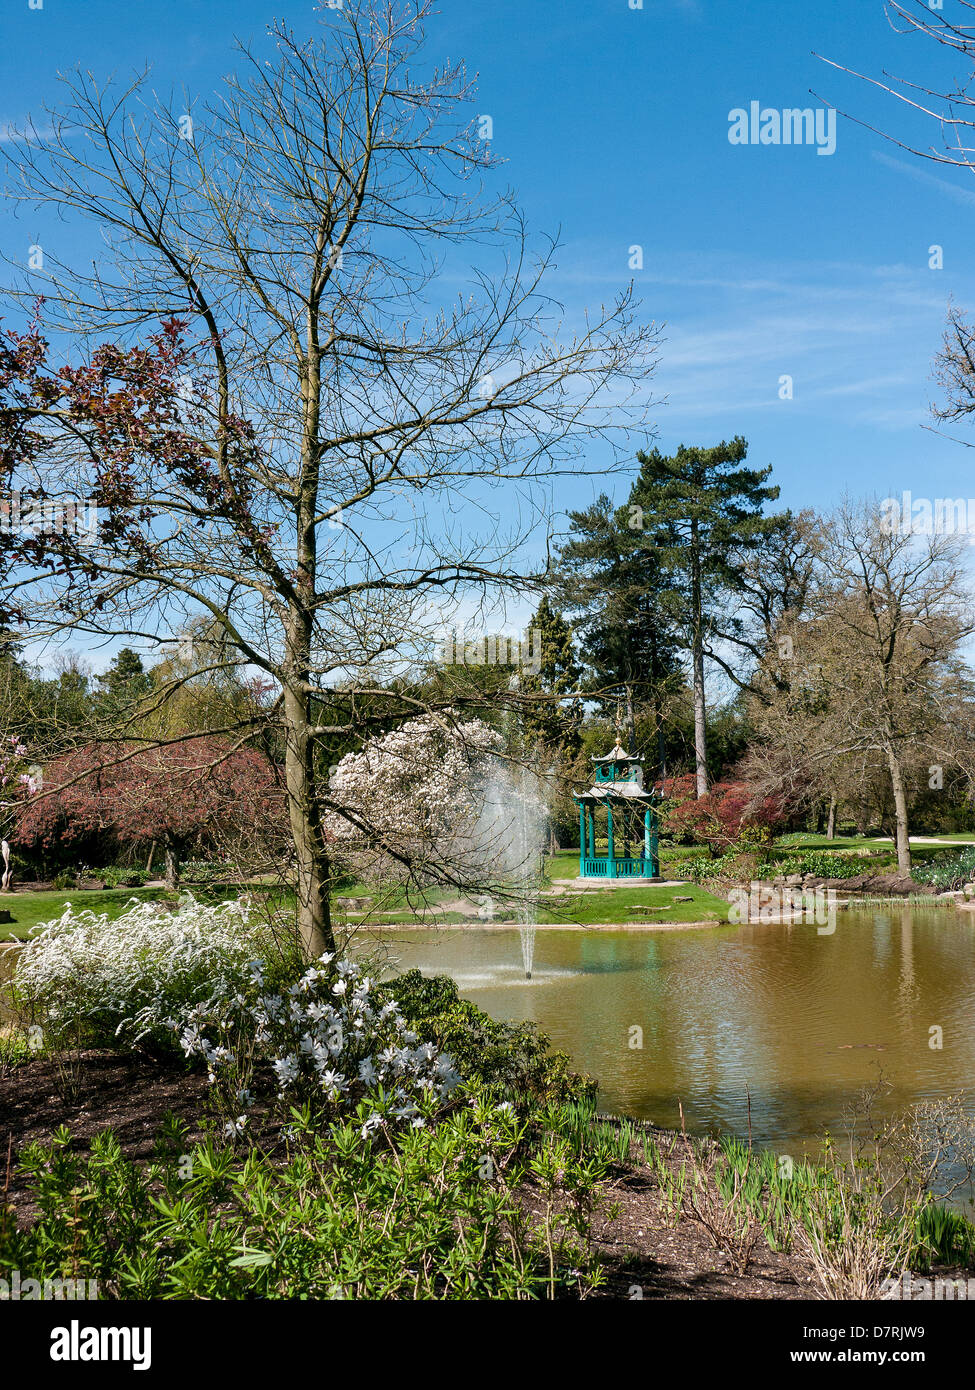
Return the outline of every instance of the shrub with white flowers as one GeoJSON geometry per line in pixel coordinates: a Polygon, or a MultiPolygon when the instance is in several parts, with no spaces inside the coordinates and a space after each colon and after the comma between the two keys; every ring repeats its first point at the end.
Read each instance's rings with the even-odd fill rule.
{"type": "Polygon", "coordinates": [[[266,968],[294,978],[296,954],[293,944],[279,939],[266,922],[251,917],[246,899],[211,905],[202,904],[189,893],[182,895],[176,911],[160,913],[156,904],[135,899],[113,921],[107,914],[66,906],[61,917],[34,929],[34,934],[19,953],[13,983],[20,1007],[50,1033],[53,1043],[82,1042],[114,1047],[140,1045],[150,1050],[175,1051],[173,1024],[189,1006],[246,986],[250,979],[249,965],[256,957],[266,962],[266,968]]]}
{"type": "Polygon", "coordinates": [[[524,872],[527,852],[514,828],[521,821],[531,824],[533,837],[539,836],[546,812],[542,801],[524,777],[516,777],[504,757],[504,742],[500,734],[478,719],[464,720],[448,709],[438,716],[422,715],[368,741],[361,752],[347,753],[332,771],[328,790],[332,806],[325,818],[326,831],[359,874],[379,880],[483,884],[524,872]]]}
{"type": "Polygon", "coordinates": [[[187,1056],[204,1058],[219,1107],[227,1116],[225,1130],[230,1136],[242,1134],[254,1103],[254,1081],[262,1073],[275,1080],[278,1102],[365,1116],[360,1132],[366,1140],[387,1124],[398,1121],[421,1129],[461,1081],[450,1055],[417,1038],[394,1002],[379,1002],[374,983],[355,963],[325,954],[284,991],[269,990],[260,961],[248,964],[249,985],[186,1010],[180,1040],[187,1056]]]}

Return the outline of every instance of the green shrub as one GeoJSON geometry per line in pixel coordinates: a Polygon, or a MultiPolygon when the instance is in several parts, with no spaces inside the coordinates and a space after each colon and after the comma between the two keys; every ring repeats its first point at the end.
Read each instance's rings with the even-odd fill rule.
{"type": "Polygon", "coordinates": [[[512,1113],[481,1100],[453,1114],[432,1130],[405,1130],[393,1144],[362,1141],[362,1118],[322,1131],[298,1122],[286,1157],[276,1162],[254,1149],[243,1157],[208,1144],[187,1155],[186,1133],[171,1120],[151,1166],[141,1169],[123,1157],[118,1141],[110,1131],[96,1137],[87,1161],[72,1152],[70,1133],[62,1128],[50,1146],[29,1145],[19,1163],[39,1212],[31,1227],[18,1230],[11,1210],[0,1209],[0,1276],[17,1268],[22,1279],[70,1277],[97,1281],[99,1297],[111,1299],[529,1299],[584,1295],[601,1281],[591,1251],[590,1216],[595,1185],[605,1173],[599,1163],[575,1161],[556,1136],[523,1153],[521,1128],[512,1113]],[[514,1194],[528,1180],[543,1190],[544,1215],[531,1219],[514,1194]]]}
{"type": "Polygon", "coordinates": [[[775,837],[770,826],[762,824],[746,824],[741,829],[734,847],[737,852],[749,852],[766,851],[772,848],[775,837]]]}
{"type": "Polygon", "coordinates": [[[879,872],[891,862],[891,856],[885,851],[876,856],[845,854],[834,854],[823,851],[808,851],[779,858],[768,858],[759,865],[759,877],[766,878],[782,875],[809,874],[824,878],[843,878],[879,872]]]}
{"type": "Polygon", "coordinates": [[[470,1002],[460,998],[455,982],[447,976],[424,977],[419,970],[411,970],[382,987],[397,1004],[421,1038],[450,1053],[461,1075],[492,1087],[521,1109],[527,1104],[579,1100],[594,1097],[597,1083],[571,1072],[566,1054],[551,1050],[548,1037],[530,1023],[511,1024],[494,1020],[470,1002]]]}
{"type": "Polygon", "coordinates": [[[105,883],[108,888],[141,886],[148,881],[149,875],[145,870],[131,867],[115,866],[108,867],[92,870],[92,877],[105,883]]]}
{"type": "Polygon", "coordinates": [[[919,1210],[915,1223],[916,1246],[914,1256],[917,1263],[926,1268],[934,1264],[975,1268],[975,1227],[959,1213],[933,1201],[919,1210]]]}
{"type": "Polygon", "coordinates": [[[970,846],[960,851],[949,851],[932,856],[928,863],[916,865],[912,868],[912,876],[916,881],[934,886],[943,892],[960,888],[975,876],[975,846],[970,846]]]}

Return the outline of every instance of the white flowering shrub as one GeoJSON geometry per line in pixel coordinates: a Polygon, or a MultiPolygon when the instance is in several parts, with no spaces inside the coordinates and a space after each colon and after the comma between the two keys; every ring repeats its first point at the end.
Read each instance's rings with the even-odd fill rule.
{"type": "Polygon", "coordinates": [[[545,805],[523,775],[516,776],[504,757],[504,739],[480,719],[461,720],[448,710],[439,717],[425,714],[368,741],[361,752],[346,754],[332,771],[328,791],[334,808],[325,815],[326,830],[338,848],[349,853],[352,866],[362,875],[382,881],[444,882],[477,885],[523,876],[533,848],[540,847],[545,817],[545,805]]]}
{"type": "Polygon", "coordinates": [[[176,911],[160,913],[153,904],[136,900],[112,921],[107,914],[66,906],[61,917],[39,927],[20,951],[13,980],[16,1001],[32,1021],[42,1025],[54,1046],[72,1042],[114,1047],[140,1046],[149,1051],[177,1052],[173,1025],[188,1007],[245,986],[250,979],[249,963],[259,957],[265,969],[293,979],[299,968],[294,944],[280,941],[266,922],[250,918],[246,899],[209,906],[184,893],[176,911]]]}
{"type": "Polygon", "coordinates": [[[185,1055],[204,1059],[218,1108],[225,1114],[228,1136],[243,1134],[255,1101],[255,1085],[264,1079],[275,1087],[279,1103],[362,1116],[361,1135],[366,1140],[387,1124],[397,1121],[421,1129],[461,1081],[450,1055],[411,1032],[396,1002],[380,1002],[375,996],[375,984],[355,963],[325,954],[302,974],[301,978],[280,992],[269,988],[261,962],[248,964],[249,985],[186,1010],[180,1039],[185,1055]]]}

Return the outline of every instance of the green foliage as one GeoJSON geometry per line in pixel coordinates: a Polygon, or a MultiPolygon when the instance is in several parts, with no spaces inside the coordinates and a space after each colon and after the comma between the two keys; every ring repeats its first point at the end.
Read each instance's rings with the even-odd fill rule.
{"type": "Polygon", "coordinates": [[[772,847],[774,840],[774,833],[769,825],[757,823],[750,823],[742,826],[735,846],[736,850],[746,852],[768,851],[772,847]]]}
{"type": "Polygon", "coordinates": [[[32,1042],[31,1036],[26,1030],[16,1026],[0,1027],[0,1078],[9,1074],[13,1068],[36,1057],[39,1050],[37,1042],[32,1042]]]}
{"type": "Polygon", "coordinates": [[[237,875],[237,871],[234,865],[228,861],[214,861],[198,859],[185,861],[179,870],[182,881],[205,884],[221,881],[233,880],[237,875]]]}
{"type": "Polygon", "coordinates": [[[920,1209],[915,1220],[916,1245],[912,1261],[926,1269],[934,1264],[975,1268],[975,1227],[959,1213],[934,1201],[920,1209]]]}
{"type": "Polygon", "coordinates": [[[145,870],[137,868],[116,865],[92,870],[91,875],[94,879],[103,881],[108,888],[125,887],[137,887],[147,883],[149,875],[145,870]]]}
{"type": "Polygon", "coordinates": [[[912,876],[916,881],[934,886],[943,892],[960,888],[975,876],[975,846],[969,846],[957,852],[951,850],[934,856],[925,864],[912,867],[912,876]]]}
{"type": "Polygon", "coordinates": [[[527,1299],[584,1295],[601,1280],[589,1250],[593,1191],[606,1170],[597,1162],[574,1160],[565,1142],[551,1135],[527,1148],[514,1114],[481,1100],[453,1114],[434,1129],[405,1131],[393,1142],[365,1142],[357,1121],[315,1131],[298,1112],[287,1155],[276,1161],[254,1149],[243,1157],[208,1143],[188,1153],[185,1132],[172,1120],[159,1140],[155,1162],[142,1170],[125,1158],[111,1131],[96,1136],[87,1162],[71,1151],[69,1131],[60,1129],[50,1146],[29,1145],[20,1162],[40,1213],[30,1228],[18,1230],[11,1211],[0,1212],[0,1275],[17,1268],[23,1278],[72,1277],[98,1281],[99,1297],[111,1299],[527,1299]],[[545,1212],[530,1219],[513,1194],[527,1180],[543,1193],[545,1212]]]}
{"type": "Polygon", "coordinates": [[[745,1204],[758,1221],[771,1250],[788,1250],[792,1246],[796,1222],[804,1226],[809,1219],[811,1197],[830,1181],[825,1173],[806,1163],[782,1164],[775,1153],[751,1149],[736,1136],[724,1136],[720,1145],[721,1153],[713,1171],[718,1190],[726,1200],[730,1200],[734,1191],[739,1193],[745,1204]]]}
{"type": "MultiPolygon", "coordinates": [[[[520,677],[520,694],[525,697],[565,696],[576,690],[581,669],[576,660],[571,626],[550,603],[547,596],[543,596],[529,626],[533,648],[538,653],[539,671],[524,671],[520,677]]],[[[567,704],[551,702],[527,703],[521,710],[521,733],[526,754],[549,761],[558,754],[571,754],[579,749],[578,727],[579,717],[567,704]]]]}
{"type": "Polygon", "coordinates": [[[455,982],[447,976],[425,977],[417,970],[408,971],[383,988],[396,1001],[421,1038],[449,1052],[462,1075],[494,1087],[520,1109],[533,1102],[583,1100],[595,1095],[595,1083],[570,1071],[568,1056],[551,1050],[547,1036],[530,1023],[513,1024],[495,1021],[470,1002],[460,999],[455,982]]]}
{"type": "Polygon", "coordinates": [[[892,857],[887,851],[875,856],[866,856],[810,851],[797,855],[791,855],[781,858],[769,858],[759,865],[759,876],[766,878],[778,875],[811,874],[824,878],[840,878],[880,872],[892,862],[892,857]]]}

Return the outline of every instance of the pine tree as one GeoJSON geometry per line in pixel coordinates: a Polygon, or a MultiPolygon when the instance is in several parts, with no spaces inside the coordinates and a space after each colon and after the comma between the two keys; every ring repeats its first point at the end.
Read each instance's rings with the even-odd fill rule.
{"type": "Polygon", "coordinates": [[[676,580],[663,569],[659,557],[658,537],[645,528],[631,528],[629,507],[615,509],[605,494],[586,510],[570,513],[570,538],[559,553],[556,591],[574,618],[587,675],[582,688],[599,696],[613,709],[621,695],[625,703],[631,751],[635,751],[637,706],[652,709],[657,743],[657,759],[663,774],[667,760],[665,709],[682,684],[678,643],[674,633],[674,620],[681,607],[676,580]]]}
{"type": "Polygon", "coordinates": [[[105,694],[115,701],[128,702],[146,693],[151,686],[151,680],[145,672],[142,661],[138,654],[128,647],[123,647],[118,653],[105,673],[97,678],[98,682],[105,694]]]}
{"type": "Polygon", "coordinates": [[[748,447],[743,437],[738,436],[709,448],[680,446],[674,455],[665,456],[657,449],[636,454],[641,468],[629,500],[630,528],[651,534],[660,566],[675,580],[670,598],[678,598],[683,640],[691,656],[695,736],[696,790],[699,798],[708,790],[704,663],[709,641],[717,633],[717,618],[723,603],[741,589],[744,560],[766,533],[780,524],[778,517],[761,515],[764,504],[779,497],[779,487],[765,485],[772,466],[759,470],[742,466],[748,447]]]}
{"type": "Polygon", "coordinates": [[[527,749],[535,749],[543,761],[558,753],[576,751],[579,744],[577,720],[552,698],[538,698],[563,696],[575,692],[581,671],[575,652],[572,627],[558,610],[553,608],[547,596],[543,596],[530,625],[529,653],[538,653],[538,671],[529,670],[520,674],[518,687],[522,695],[538,699],[524,705],[521,718],[523,737],[527,749]]]}

